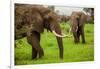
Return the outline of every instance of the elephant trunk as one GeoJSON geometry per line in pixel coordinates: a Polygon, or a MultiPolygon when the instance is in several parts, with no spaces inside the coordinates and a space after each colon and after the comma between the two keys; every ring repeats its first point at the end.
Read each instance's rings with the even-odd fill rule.
{"type": "Polygon", "coordinates": [[[63,46],[62,39],[63,38],[59,37],[56,36],[57,41],[58,43],[59,51],[59,55],[60,59],[63,59],[63,46]]]}
{"type": "Polygon", "coordinates": [[[51,26],[53,27],[51,29],[54,34],[55,31],[56,35],[59,35],[57,36],[56,37],[58,43],[59,51],[59,55],[60,59],[63,59],[63,48],[62,35],[61,30],[59,25],[55,27],[51,26]],[[60,36],[62,37],[59,37],[60,36]]]}

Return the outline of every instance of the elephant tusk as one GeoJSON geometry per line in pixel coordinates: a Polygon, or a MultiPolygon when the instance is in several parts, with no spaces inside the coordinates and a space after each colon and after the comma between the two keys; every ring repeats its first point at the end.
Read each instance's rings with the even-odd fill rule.
{"type": "Polygon", "coordinates": [[[70,36],[70,33],[72,29],[73,28],[70,28],[68,33],[70,36]]]}
{"type": "Polygon", "coordinates": [[[64,36],[57,34],[53,29],[53,34],[58,37],[66,37],[64,34],[64,36]]]}
{"type": "Polygon", "coordinates": [[[63,35],[61,35],[57,34],[53,29],[53,34],[58,37],[69,37],[67,34],[66,36],[63,32],[63,35]]]}
{"type": "Polygon", "coordinates": [[[68,32],[68,36],[67,34],[68,37],[72,37],[71,32],[72,28],[70,28],[68,32]]]}
{"type": "Polygon", "coordinates": [[[63,33],[62,32],[63,36],[68,37],[72,37],[72,35],[70,35],[70,33],[67,35],[66,35],[63,33]]]}
{"type": "Polygon", "coordinates": [[[78,27],[77,25],[75,32],[77,32],[78,28],[78,27]]]}
{"type": "Polygon", "coordinates": [[[69,35],[71,35],[68,37],[72,37],[71,32],[72,28],[70,28],[68,34],[69,35]]]}

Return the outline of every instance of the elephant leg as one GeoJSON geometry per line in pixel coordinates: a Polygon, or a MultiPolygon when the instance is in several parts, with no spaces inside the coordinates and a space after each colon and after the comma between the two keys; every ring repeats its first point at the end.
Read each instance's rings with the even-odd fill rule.
{"type": "Polygon", "coordinates": [[[80,27],[77,32],[77,41],[80,42],[80,27]]]}
{"type": "MultiPolygon", "coordinates": [[[[27,34],[27,39],[28,43],[32,46],[32,59],[35,59],[37,56],[37,51],[33,44],[34,43],[33,39],[34,40],[33,34],[31,35],[27,34]]],[[[29,32],[28,31],[28,33],[29,33],[29,32]]]]}
{"type": "Polygon", "coordinates": [[[33,43],[32,44],[35,49],[36,49],[40,59],[44,54],[42,47],[40,45],[40,33],[34,31],[32,34],[33,41],[32,39],[33,43]]]}
{"type": "Polygon", "coordinates": [[[35,59],[37,56],[37,51],[32,45],[32,59],[35,59]]]}
{"type": "Polygon", "coordinates": [[[28,42],[32,45],[32,57],[33,59],[37,57],[38,54],[39,56],[39,58],[43,56],[44,54],[43,50],[40,45],[40,33],[34,31],[33,33],[32,31],[32,35],[27,35],[28,42]]]}
{"type": "Polygon", "coordinates": [[[78,43],[78,36],[77,32],[74,32],[73,34],[74,38],[74,42],[77,43],[78,43]]]}
{"type": "Polygon", "coordinates": [[[38,41],[36,42],[32,42],[35,44],[32,44],[32,57],[33,59],[37,57],[38,54],[40,59],[44,54],[43,50],[39,44],[38,41]]]}
{"type": "Polygon", "coordinates": [[[81,33],[82,43],[85,43],[85,39],[84,32],[84,28],[82,26],[81,31],[81,33]]]}
{"type": "Polygon", "coordinates": [[[78,35],[78,42],[80,42],[80,32],[78,35]]]}

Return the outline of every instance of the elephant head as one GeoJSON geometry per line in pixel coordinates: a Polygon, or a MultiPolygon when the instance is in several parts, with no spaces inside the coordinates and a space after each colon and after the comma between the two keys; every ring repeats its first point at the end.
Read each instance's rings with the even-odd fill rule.
{"type": "MultiPolygon", "coordinates": [[[[15,36],[17,37],[19,35],[21,35],[27,33],[28,33],[27,36],[29,36],[33,35],[33,33],[34,31],[38,33],[39,34],[43,32],[44,31],[44,27],[45,28],[50,31],[53,32],[57,39],[58,45],[60,51],[59,55],[60,53],[60,58],[63,58],[63,48],[62,37],[65,37],[69,35],[62,34],[61,29],[59,23],[58,17],[59,17],[55,12],[49,9],[44,7],[45,6],[40,5],[42,6],[38,5],[32,5],[26,4],[26,5],[24,4],[20,5],[16,4],[15,7],[15,36]],[[24,31],[21,30],[24,28],[24,31]],[[20,28],[16,28],[18,27],[20,26],[20,28]],[[17,36],[17,31],[18,33],[18,34],[17,36]],[[23,31],[21,32],[18,31],[23,31]]],[[[29,43],[31,42],[33,43],[31,39],[29,42],[29,43]]],[[[20,36],[22,37],[24,36],[20,36]]]]}

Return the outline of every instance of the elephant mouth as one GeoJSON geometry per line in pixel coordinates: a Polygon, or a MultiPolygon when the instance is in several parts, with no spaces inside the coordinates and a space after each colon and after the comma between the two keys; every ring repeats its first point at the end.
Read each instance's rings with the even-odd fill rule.
{"type": "Polygon", "coordinates": [[[55,30],[52,31],[54,35],[58,37],[63,37],[61,38],[66,37],[71,37],[70,35],[70,31],[69,29],[69,34],[67,35],[63,34],[65,33],[60,33],[63,35],[61,35],[55,32],[55,30]]]}

